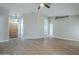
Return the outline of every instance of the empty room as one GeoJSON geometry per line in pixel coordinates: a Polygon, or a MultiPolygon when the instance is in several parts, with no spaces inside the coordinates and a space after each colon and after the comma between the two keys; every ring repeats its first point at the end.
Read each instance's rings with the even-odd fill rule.
{"type": "Polygon", "coordinates": [[[78,55],[79,53],[79,3],[0,3],[0,55],[78,55]]]}

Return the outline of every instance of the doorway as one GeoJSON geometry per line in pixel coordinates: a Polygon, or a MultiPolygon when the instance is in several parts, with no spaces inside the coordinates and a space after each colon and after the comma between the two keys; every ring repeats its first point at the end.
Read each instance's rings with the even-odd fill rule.
{"type": "Polygon", "coordinates": [[[9,38],[22,38],[23,36],[23,18],[17,20],[20,20],[18,21],[9,21],[9,38]]]}

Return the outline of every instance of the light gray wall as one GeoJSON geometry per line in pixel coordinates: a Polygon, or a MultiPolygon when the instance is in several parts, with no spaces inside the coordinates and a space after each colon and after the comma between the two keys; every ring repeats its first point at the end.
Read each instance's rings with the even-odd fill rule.
{"type": "Polygon", "coordinates": [[[64,18],[58,19],[53,22],[53,25],[54,29],[53,27],[54,33],[54,37],[67,39],[72,40],[79,40],[79,15],[74,15],[76,16],[71,16],[67,18],[64,18]]]}
{"type": "Polygon", "coordinates": [[[9,35],[8,31],[9,33],[8,22],[8,17],[9,19],[8,15],[9,17],[8,10],[7,9],[0,7],[0,42],[8,41],[9,39],[9,35]]]}
{"type": "Polygon", "coordinates": [[[24,32],[23,37],[26,39],[31,39],[36,38],[40,38],[44,36],[44,26],[43,28],[44,24],[43,25],[45,17],[41,16],[43,15],[31,14],[26,15],[28,14],[24,15],[24,30],[23,34],[24,32]]]}

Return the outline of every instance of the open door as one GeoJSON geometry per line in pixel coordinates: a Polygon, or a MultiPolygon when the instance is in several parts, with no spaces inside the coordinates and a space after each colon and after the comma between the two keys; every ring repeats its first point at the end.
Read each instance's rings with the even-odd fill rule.
{"type": "Polygon", "coordinates": [[[12,38],[18,38],[18,23],[9,23],[9,27],[10,25],[9,30],[9,37],[12,38]]]}

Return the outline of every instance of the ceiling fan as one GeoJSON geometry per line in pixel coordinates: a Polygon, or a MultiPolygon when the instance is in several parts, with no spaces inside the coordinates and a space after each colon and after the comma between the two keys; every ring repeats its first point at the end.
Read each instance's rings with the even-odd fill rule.
{"type": "Polygon", "coordinates": [[[42,7],[50,8],[51,3],[40,3],[39,7],[38,5],[38,10],[42,7]]]}

